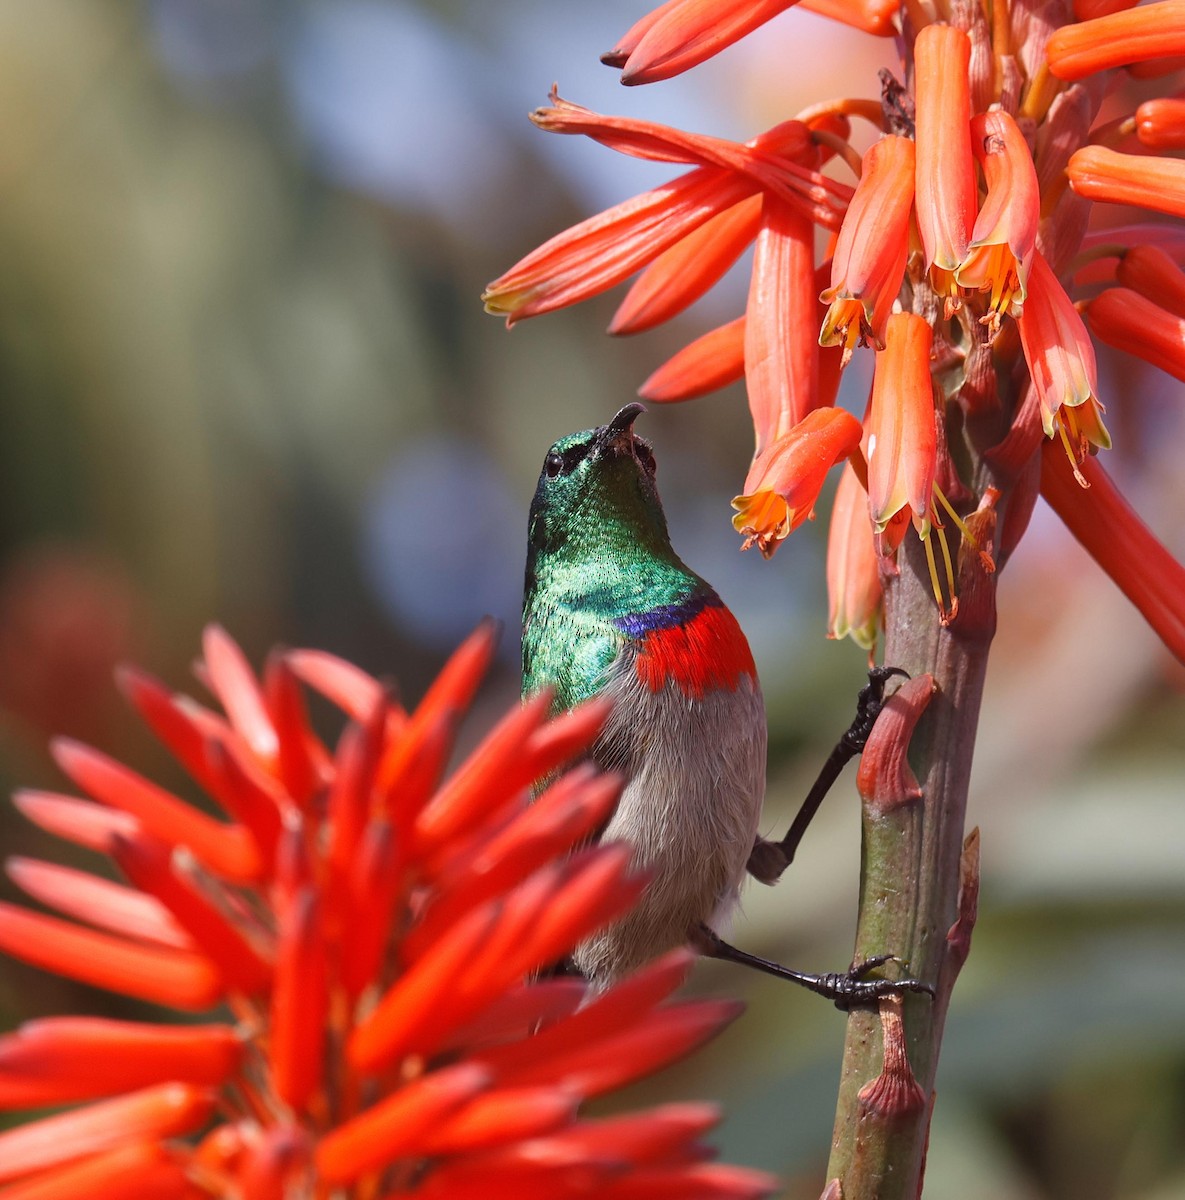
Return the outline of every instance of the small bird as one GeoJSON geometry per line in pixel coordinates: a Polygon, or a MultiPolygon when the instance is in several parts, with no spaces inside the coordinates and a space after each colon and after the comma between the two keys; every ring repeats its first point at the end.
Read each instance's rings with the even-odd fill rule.
{"type": "Polygon", "coordinates": [[[627,916],[578,945],[572,965],[599,988],[670,948],[689,942],[704,954],[736,961],[804,985],[846,1007],[903,990],[930,991],[914,980],[863,979],[864,973],[892,957],[880,955],[841,974],[809,975],[746,953],[724,942],[718,931],[737,902],[746,870],[770,884],[782,873],[829,784],[866,739],[891,670],[879,670],[862,694],[857,721],[838,746],[786,838],[776,843],[756,836],[765,787],[767,729],[762,695],[748,642],[734,616],[711,587],[674,552],[655,482],[656,464],[650,444],[632,432],[643,406],[632,402],[605,425],[561,438],[547,453],[530,510],[522,631],[523,697],[552,688],[554,712],[565,711],[596,695],[613,699],[612,712],[591,754],[601,769],[621,772],[628,782],[601,839],[631,843],[636,864],[652,877],[638,905],[627,916]]]}
{"type": "Polygon", "coordinates": [[[548,451],[530,512],[523,620],[523,695],[552,687],[556,712],[599,694],[614,699],[612,714],[592,756],[603,769],[622,772],[629,781],[602,838],[632,843],[635,863],[653,876],[640,903],[627,917],[578,946],[574,965],[589,979],[606,982],[723,921],[736,903],[757,830],[764,792],[767,731],[762,695],[749,645],[735,618],[710,585],[683,563],[673,549],[655,482],[655,460],[650,445],[632,432],[643,405],[623,407],[607,425],[560,439],[548,451]]]}

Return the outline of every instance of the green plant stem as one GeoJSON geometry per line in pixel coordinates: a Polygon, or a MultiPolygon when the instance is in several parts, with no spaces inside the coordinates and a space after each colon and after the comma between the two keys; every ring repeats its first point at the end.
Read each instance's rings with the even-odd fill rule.
{"type": "Polygon", "coordinates": [[[886,629],[885,664],[933,675],[936,690],[913,735],[909,756],[924,796],[879,816],[865,810],[860,908],[855,953],[857,961],[888,950],[901,957],[910,975],[935,984],[935,999],[916,994],[905,998],[904,1013],[909,1063],[928,1103],[893,1115],[870,1113],[859,1097],[861,1088],[880,1074],[883,1061],[880,1018],[876,1010],[855,1010],[849,1016],[828,1180],[839,1179],[843,1200],[915,1200],[919,1193],[941,1037],[954,980],[961,962],[946,938],[958,915],[960,868],[971,761],[990,644],[995,626],[995,580],[971,562],[960,572],[961,610],[949,629],[940,626],[923,555],[916,537],[908,536],[900,549],[900,574],[885,580],[886,629]]]}

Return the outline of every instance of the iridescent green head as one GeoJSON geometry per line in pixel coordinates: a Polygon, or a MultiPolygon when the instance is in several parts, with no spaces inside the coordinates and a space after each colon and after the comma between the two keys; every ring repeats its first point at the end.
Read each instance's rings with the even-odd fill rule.
{"type": "Polygon", "coordinates": [[[633,434],[633,423],[645,408],[635,402],[622,408],[608,424],[560,438],[547,453],[530,511],[528,577],[539,555],[557,555],[568,560],[596,554],[608,548],[625,549],[632,546],[642,552],[670,551],[667,526],[655,484],[655,460],[649,443],[633,434]]]}

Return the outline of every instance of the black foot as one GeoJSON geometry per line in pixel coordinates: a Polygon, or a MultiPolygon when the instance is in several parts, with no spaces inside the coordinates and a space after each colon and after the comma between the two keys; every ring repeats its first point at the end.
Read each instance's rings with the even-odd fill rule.
{"type": "Polygon", "coordinates": [[[705,925],[700,925],[692,933],[690,941],[703,955],[740,964],[795,983],[832,1001],[836,1007],[845,1011],[855,1007],[874,1006],[882,997],[910,992],[934,995],[933,986],[911,978],[899,980],[862,978],[871,971],[896,957],[889,954],[878,955],[853,966],[849,971],[842,973],[813,974],[800,972],[743,951],[726,942],[705,925]]]}
{"type": "Polygon", "coordinates": [[[884,702],[884,691],[888,680],[896,675],[909,680],[909,675],[904,669],[893,667],[874,667],[868,671],[868,683],[858,692],[856,716],[848,730],[840,737],[839,745],[850,751],[851,758],[863,750],[884,702]]]}
{"type": "Polygon", "coordinates": [[[747,862],[747,871],[762,883],[771,884],[777,881],[794,858],[802,838],[826,794],[848,762],[859,754],[866,743],[883,705],[885,685],[895,675],[909,678],[907,671],[894,667],[880,667],[869,669],[868,682],[858,693],[856,717],[833,749],[802,805],[786,836],[778,842],[757,838],[747,862]]]}

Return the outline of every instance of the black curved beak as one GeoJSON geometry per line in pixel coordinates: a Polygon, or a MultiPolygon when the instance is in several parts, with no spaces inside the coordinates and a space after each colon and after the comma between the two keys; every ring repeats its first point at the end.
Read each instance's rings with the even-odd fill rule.
{"type": "Polygon", "coordinates": [[[607,443],[619,440],[625,435],[632,435],[632,426],[637,417],[646,411],[645,406],[636,401],[625,406],[618,411],[608,424],[602,427],[599,433],[598,442],[607,443]]]}

